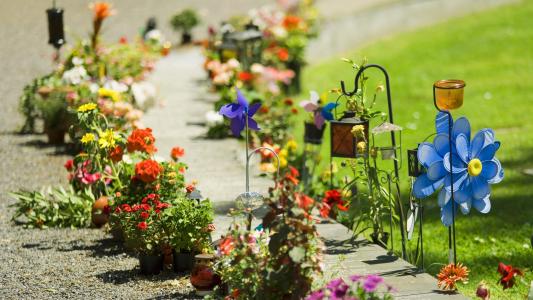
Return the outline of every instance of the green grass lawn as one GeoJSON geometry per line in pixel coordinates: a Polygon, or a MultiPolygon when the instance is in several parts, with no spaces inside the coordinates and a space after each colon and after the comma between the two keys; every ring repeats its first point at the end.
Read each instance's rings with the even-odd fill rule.
{"type": "MultiPolygon", "coordinates": [[[[432,85],[435,80],[449,78],[462,79],[466,82],[464,107],[453,113],[455,117],[465,115],[470,120],[473,133],[485,127],[494,128],[498,139],[503,143],[497,154],[505,169],[505,178],[503,182],[492,187],[492,211],[487,215],[482,215],[476,211],[467,216],[460,215],[457,220],[457,237],[458,259],[471,269],[469,285],[459,287],[460,291],[469,296],[475,296],[476,285],[483,279],[491,286],[493,299],[523,299],[529,290],[529,283],[533,278],[533,250],[530,245],[530,238],[533,233],[533,177],[524,175],[522,171],[533,166],[533,1],[525,1],[520,4],[508,6],[449,21],[445,23],[378,41],[355,52],[342,55],[357,60],[366,56],[369,63],[377,63],[387,68],[391,77],[395,122],[405,128],[403,132],[403,151],[414,146],[434,131],[435,110],[432,101],[432,85]],[[500,261],[524,269],[527,273],[525,280],[516,287],[504,292],[497,284],[498,279],[497,266],[500,261]]],[[[440,214],[435,196],[425,200],[426,209],[424,232],[427,270],[432,274],[437,274],[441,265],[447,262],[447,229],[440,223],[440,214]]],[[[303,75],[304,91],[311,89],[321,92],[339,87],[339,80],[345,80],[352,89],[354,75],[348,64],[336,58],[323,63],[308,67],[303,75]]],[[[374,81],[369,87],[382,80],[380,73],[371,70],[368,74],[374,81]]],[[[322,152],[327,159],[329,150],[329,138],[326,134],[322,152]]],[[[405,195],[407,189],[406,167],[402,178],[405,195]]],[[[297,129],[296,136],[302,136],[302,126],[297,129]]],[[[386,100],[383,93],[378,101],[384,104],[386,100]]]]}

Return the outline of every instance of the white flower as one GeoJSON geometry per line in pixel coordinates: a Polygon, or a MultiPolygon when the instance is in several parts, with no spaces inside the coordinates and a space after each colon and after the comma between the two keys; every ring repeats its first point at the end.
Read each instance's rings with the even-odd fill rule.
{"type": "Polygon", "coordinates": [[[157,30],[158,29],[153,29],[146,33],[146,39],[155,41],[160,42],[164,39],[162,34],[161,31],[157,30]]]}
{"type": "Polygon", "coordinates": [[[134,97],[137,104],[142,107],[144,103],[148,100],[154,99],[156,96],[156,90],[155,86],[151,83],[146,81],[141,81],[143,82],[137,82],[132,84],[131,87],[132,93],[134,97]]]}
{"type": "Polygon", "coordinates": [[[122,158],[122,161],[127,164],[132,164],[133,162],[133,161],[130,155],[128,154],[124,154],[122,158]]]}
{"type": "Polygon", "coordinates": [[[285,38],[287,36],[287,32],[285,28],[281,26],[273,26],[271,29],[271,31],[276,38],[281,39],[285,38]]]}
{"type": "Polygon", "coordinates": [[[217,74],[213,79],[213,83],[216,85],[225,85],[229,84],[231,77],[229,73],[225,72],[223,73],[217,74]]]}
{"type": "Polygon", "coordinates": [[[233,58],[232,58],[226,62],[226,65],[231,69],[236,69],[240,67],[240,63],[237,59],[233,58]]]}
{"type": "Polygon", "coordinates": [[[76,66],[71,69],[64,72],[62,78],[67,84],[71,84],[76,85],[80,84],[82,81],[88,79],[88,75],[87,72],[83,66],[76,66]]]}
{"type": "Polygon", "coordinates": [[[91,93],[97,93],[100,87],[97,83],[91,83],[89,86],[89,91],[90,89],[91,93]]]}
{"type": "Polygon", "coordinates": [[[252,63],[251,69],[250,69],[252,73],[256,74],[260,74],[263,73],[264,69],[264,67],[263,65],[258,63],[254,63],[253,65],[252,63]]]}
{"type": "Polygon", "coordinates": [[[71,61],[72,61],[72,64],[76,66],[79,66],[83,64],[83,59],[82,59],[78,57],[74,56],[71,61]]]}
{"type": "Polygon", "coordinates": [[[109,80],[105,82],[103,86],[104,88],[116,91],[120,93],[123,93],[127,91],[128,90],[128,86],[126,84],[119,82],[115,80],[109,80]]]}
{"type": "Polygon", "coordinates": [[[205,115],[206,123],[208,127],[213,127],[215,126],[223,123],[223,116],[218,113],[219,112],[212,111],[208,111],[205,115]]]}

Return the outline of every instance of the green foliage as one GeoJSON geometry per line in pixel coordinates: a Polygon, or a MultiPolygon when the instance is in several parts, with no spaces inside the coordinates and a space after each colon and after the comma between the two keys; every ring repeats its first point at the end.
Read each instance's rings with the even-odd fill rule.
{"type": "Polygon", "coordinates": [[[69,227],[74,228],[88,227],[90,223],[92,205],[95,199],[92,193],[88,190],[76,192],[71,188],[66,190],[62,187],[50,188],[50,187],[39,192],[35,191],[21,191],[8,194],[18,201],[10,206],[15,207],[15,213],[12,218],[13,221],[20,221],[27,228],[69,227]],[[23,216],[23,220],[17,220],[23,216]]]}
{"type": "Polygon", "coordinates": [[[176,14],[171,18],[170,23],[172,27],[175,31],[180,31],[188,33],[193,28],[200,23],[200,19],[196,11],[192,9],[186,9],[176,14]]]}

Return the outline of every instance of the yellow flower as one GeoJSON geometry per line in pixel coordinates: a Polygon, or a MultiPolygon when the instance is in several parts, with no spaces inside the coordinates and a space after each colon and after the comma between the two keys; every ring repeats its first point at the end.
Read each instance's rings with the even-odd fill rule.
{"type": "Polygon", "coordinates": [[[356,125],[352,127],[351,133],[357,138],[365,137],[364,136],[364,132],[365,128],[364,125],[356,125]]]}
{"type": "Polygon", "coordinates": [[[261,163],[260,166],[260,170],[263,172],[272,173],[276,172],[276,167],[271,163],[261,163]]]}
{"type": "Polygon", "coordinates": [[[97,108],[97,105],[94,103],[87,103],[78,107],[77,111],[80,112],[84,112],[91,111],[97,108]]]}
{"type": "Polygon", "coordinates": [[[360,154],[361,153],[366,151],[366,143],[362,141],[362,142],[357,143],[357,150],[360,154]]]}
{"type": "Polygon", "coordinates": [[[87,133],[81,138],[81,142],[84,144],[86,144],[95,140],[95,135],[92,133],[87,133]]]}
{"type": "Polygon", "coordinates": [[[114,102],[116,102],[120,100],[120,93],[114,90],[103,88],[99,88],[98,93],[99,97],[104,97],[109,98],[114,102]]]}
{"type": "Polygon", "coordinates": [[[283,168],[287,166],[288,164],[288,162],[286,158],[282,157],[280,157],[280,161],[279,163],[281,168],[283,168]]]}
{"type": "Polygon", "coordinates": [[[289,151],[295,151],[297,149],[297,145],[296,141],[291,139],[291,140],[288,141],[286,145],[287,149],[289,149],[289,151]]]}
{"type": "Polygon", "coordinates": [[[110,148],[115,146],[115,139],[113,130],[109,129],[105,130],[107,131],[99,131],[99,138],[98,143],[100,147],[100,148],[104,149],[105,148],[110,148]]]}

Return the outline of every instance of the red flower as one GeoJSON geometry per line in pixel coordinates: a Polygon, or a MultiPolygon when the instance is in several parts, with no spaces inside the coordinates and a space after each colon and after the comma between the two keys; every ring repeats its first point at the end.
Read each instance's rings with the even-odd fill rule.
{"type": "Polygon", "coordinates": [[[137,178],[146,183],[150,183],[156,180],[161,172],[162,171],[162,167],[156,161],[152,160],[146,160],[136,164],[135,168],[135,172],[136,178],[137,178]]]}
{"type": "Polygon", "coordinates": [[[148,212],[144,211],[140,213],[140,217],[143,219],[148,219],[150,215],[148,212]]]}
{"type": "Polygon", "coordinates": [[[149,211],[151,208],[152,207],[148,204],[140,204],[140,208],[144,210],[145,211],[149,211]]]}
{"type": "Polygon", "coordinates": [[[152,134],[152,130],[149,128],[145,129],[135,129],[127,139],[127,148],[128,152],[132,152],[137,151],[145,152],[149,154],[154,154],[157,150],[155,147],[155,139],[152,134]]]}
{"type": "Polygon", "coordinates": [[[121,36],[119,40],[119,43],[122,44],[127,44],[128,42],[127,37],[125,36],[121,36]]]}
{"type": "Polygon", "coordinates": [[[140,210],[141,208],[142,207],[138,204],[136,204],[132,206],[132,211],[133,211],[135,212],[140,210]]]}
{"type": "Polygon", "coordinates": [[[122,204],[121,209],[126,212],[131,212],[132,210],[132,209],[129,204],[122,204]]]}
{"type": "Polygon", "coordinates": [[[291,107],[291,113],[296,115],[297,113],[298,115],[298,109],[293,107],[292,109],[291,107]]]}
{"type": "Polygon", "coordinates": [[[114,14],[114,11],[112,10],[112,6],[110,3],[104,2],[94,2],[90,7],[93,11],[95,20],[102,20],[114,14]]]}
{"type": "Polygon", "coordinates": [[[182,167],[179,168],[179,172],[183,174],[184,172],[185,174],[186,168],[182,166],[182,167]]]}
{"type": "Polygon", "coordinates": [[[287,15],[284,19],[283,22],[283,26],[288,29],[293,29],[297,28],[301,20],[298,16],[291,15],[287,15]]]}
{"type": "Polygon", "coordinates": [[[321,205],[320,211],[320,215],[324,218],[328,218],[330,214],[331,208],[328,204],[323,202],[321,205]]]}
{"type": "Polygon", "coordinates": [[[288,60],[289,58],[289,54],[288,49],[284,48],[279,48],[276,53],[277,56],[279,60],[284,62],[288,60]]]}
{"type": "Polygon", "coordinates": [[[259,108],[259,112],[262,114],[265,114],[269,112],[269,108],[266,106],[262,106],[259,108]]]}
{"type": "Polygon", "coordinates": [[[244,82],[251,81],[253,78],[253,74],[249,72],[243,72],[245,71],[238,73],[238,79],[244,82]]]}
{"type": "Polygon", "coordinates": [[[148,226],[146,222],[142,221],[143,222],[139,222],[137,225],[137,228],[143,231],[147,229],[148,226]]]}
{"type": "Polygon", "coordinates": [[[310,209],[314,203],[314,199],[304,194],[302,194],[296,193],[295,198],[297,205],[301,208],[306,211],[310,209]]]}
{"type": "Polygon", "coordinates": [[[74,164],[72,159],[69,160],[68,159],[64,165],[64,167],[65,167],[67,171],[72,171],[74,167],[74,164]]]}
{"type": "MultiPolygon", "coordinates": [[[[347,211],[348,209],[345,202],[342,198],[342,197],[341,193],[337,190],[329,190],[325,192],[325,196],[322,201],[324,203],[328,205],[329,206],[329,210],[331,210],[331,207],[335,205],[337,209],[343,211],[347,211]]],[[[324,209],[325,213],[326,209],[324,209]]]]}
{"type": "Polygon", "coordinates": [[[286,98],[284,101],[285,104],[289,106],[291,106],[295,103],[294,102],[291,98],[286,98]]]}
{"type": "Polygon", "coordinates": [[[515,276],[523,276],[524,274],[522,270],[515,268],[510,265],[506,265],[500,262],[498,266],[498,271],[502,276],[500,279],[499,283],[502,285],[504,290],[508,288],[512,288],[514,286],[515,282],[515,276]]]}
{"type": "Polygon", "coordinates": [[[109,154],[109,158],[114,162],[118,162],[122,160],[124,150],[119,146],[117,146],[110,150],[109,154]]]}
{"type": "Polygon", "coordinates": [[[234,248],[234,244],[233,239],[232,237],[226,237],[220,242],[219,247],[220,250],[223,255],[229,255],[234,248]]]}
{"type": "Polygon", "coordinates": [[[189,192],[189,194],[193,192],[195,190],[195,186],[192,184],[190,184],[186,186],[186,190],[188,194],[189,192]]]}
{"type": "Polygon", "coordinates": [[[177,161],[179,158],[184,156],[185,152],[185,150],[183,148],[179,147],[173,147],[171,151],[171,158],[175,161],[177,161]]]}

